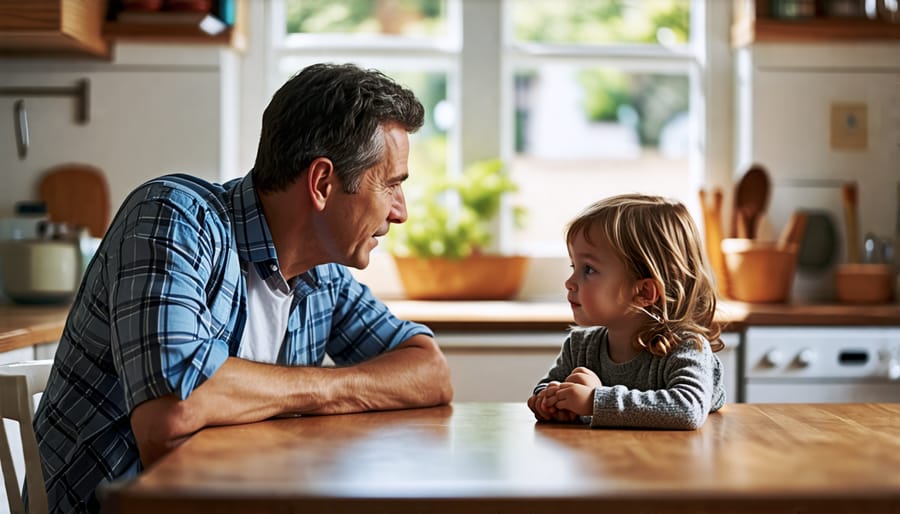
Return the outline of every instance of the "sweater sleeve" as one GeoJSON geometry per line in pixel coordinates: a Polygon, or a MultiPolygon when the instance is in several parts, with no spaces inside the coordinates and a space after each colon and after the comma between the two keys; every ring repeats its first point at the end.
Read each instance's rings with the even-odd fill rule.
{"type": "Polygon", "coordinates": [[[574,332],[570,332],[564,341],[560,351],[554,364],[545,376],[541,379],[533,390],[532,395],[536,394],[547,387],[548,384],[553,381],[563,382],[571,373],[574,368],[578,365],[576,360],[577,348],[583,339],[581,337],[573,339],[574,332]]]}
{"type": "Polygon", "coordinates": [[[662,387],[651,388],[652,377],[648,377],[646,388],[637,383],[632,389],[621,384],[596,388],[594,394],[594,408],[591,427],[630,427],[691,430],[701,427],[712,407],[714,388],[713,377],[717,359],[712,353],[707,342],[703,341],[701,350],[696,349],[696,340],[687,340],[665,357],[661,358],[655,371],[662,383],[662,387]]]}

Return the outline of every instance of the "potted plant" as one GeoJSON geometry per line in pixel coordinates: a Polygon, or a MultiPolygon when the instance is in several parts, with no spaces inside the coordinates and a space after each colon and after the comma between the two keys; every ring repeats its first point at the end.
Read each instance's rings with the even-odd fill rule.
{"type": "MultiPolygon", "coordinates": [[[[519,292],[529,259],[519,255],[502,255],[490,250],[503,196],[518,189],[501,160],[495,159],[472,163],[456,178],[430,177],[420,189],[409,187],[409,221],[392,229],[388,238],[388,247],[392,254],[407,297],[420,300],[495,300],[510,299],[519,292]]],[[[525,210],[518,206],[514,211],[515,222],[520,225],[525,210]]]]}

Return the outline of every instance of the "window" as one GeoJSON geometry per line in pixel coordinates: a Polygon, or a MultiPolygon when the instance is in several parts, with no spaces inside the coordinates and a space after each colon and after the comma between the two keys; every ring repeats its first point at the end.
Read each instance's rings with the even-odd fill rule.
{"type": "MultiPolygon", "coordinates": [[[[705,153],[707,126],[705,86],[709,81],[706,68],[706,12],[714,0],[272,0],[266,3],[268,91],[273,91],[295,72],[314,61],[349,62],[377,68],[413,89],[426,107],[426,126],[412,138],[408,198],[414,201],[417,177],[458,171],[464,163],[500,156],[507,162],[521,189],[508,203],[524,207],[528,213],[521,228],[514,227],[511,215],[501,224],[498,245],[502,250],[549,256],[564,256],[563,226],[588,204],[610,194],[637,191],[676,197],[694,208],[697,189],[710,162],[705,153]]],[[[727,14],[721,18],[727,36],[727,14]]]]}

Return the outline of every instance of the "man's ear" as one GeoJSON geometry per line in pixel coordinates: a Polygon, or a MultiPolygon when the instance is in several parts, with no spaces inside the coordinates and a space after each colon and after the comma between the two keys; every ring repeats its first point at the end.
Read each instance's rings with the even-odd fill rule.
{"type": "Polygon", "coordinates": [[[662,294],[662,288],[659,282],[651,278],[638,280],[637,287],[637,294],[636,300],[640,306],[645,307],[656,303],[662,294]]]}
{"type": "Polygon", "coordinates": [[[328,199],[336,186],[336,178],[332,161],[323,157],[316,159],[310,164],[306,179],[311,202],[314,207],[320,211],[324,209],[328,199]]]}

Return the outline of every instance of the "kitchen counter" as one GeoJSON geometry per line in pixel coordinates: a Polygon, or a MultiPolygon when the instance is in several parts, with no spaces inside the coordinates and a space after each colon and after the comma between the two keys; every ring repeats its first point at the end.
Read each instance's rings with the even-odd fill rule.
{"type": "Polygon", "coordinates": [[[592,429],[585,425],[537,423],[524,403],[459,403],[433,408],[267,420],[253,424],[204,428],[134,480],[111,489],[105,508],[110,513],[275,512],[327,512],[333,514],[364,512],[431,513],[644,512],[688,513],[705,512],[750,512],[893,513],[900,508],[900,404],[730,404],[710,416],[702,428],[692,431],[616,429],[592,429]]]}
{"type": "Polygon", "coordinates": [[[0,352],[6,352],[30,346],[57,341],[62,333],[70,306],[65,305],[59,306],[31,306],[4,304],[0,304],[0,352]]]}
{"type": "MultiPolygon", "coordinates": [[[[571,311],[567,302],[493,302],[407,301],[387,301],[393,312],[403,319],[409,319],[423,323],[438,331],[515,331],[564,330],[573,323],[571,311]]],[[[755,304],[730,301],[719,301],[716,319],[727,331],[740,331],[751,325],[792,326],[900,326],[900,304],[866,305],[832,304],[755,304]]]]}
{"type": "MultiPolygon", "coordinates": [[[[437,331],[564,331],[572,322],[571,312],[566,302],[482,302],[412,301],[401,300],[386,302],[399,317],[424,323],[437,331]]],[[[716,319],[727,331],[740,331],[751,325],[766,326],[900,326],[900,304],[868,305],[841,305],[748,304],[739,302],[721,301],[716,319]]],[[[62,332],[68,313],[68,306],[26,306],[3,304],[0,308],[0,352],[8,351],[58,340],[62,332]]]]}

